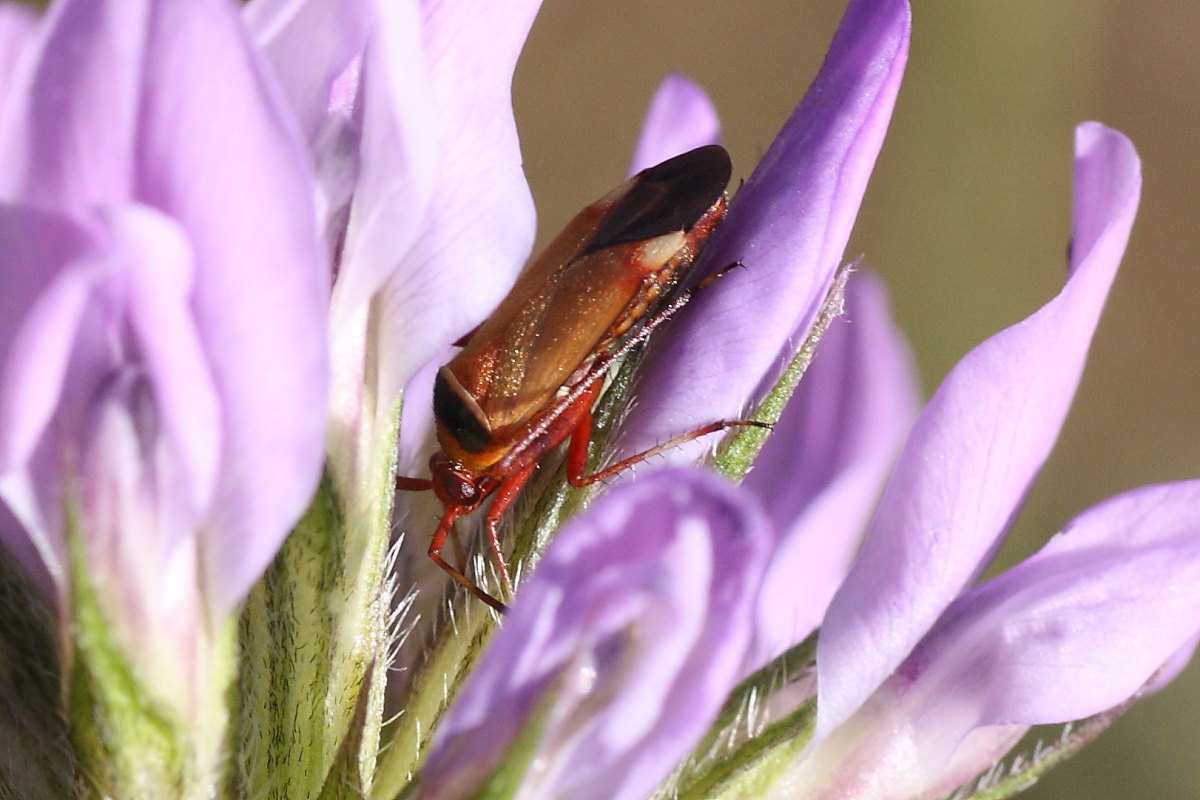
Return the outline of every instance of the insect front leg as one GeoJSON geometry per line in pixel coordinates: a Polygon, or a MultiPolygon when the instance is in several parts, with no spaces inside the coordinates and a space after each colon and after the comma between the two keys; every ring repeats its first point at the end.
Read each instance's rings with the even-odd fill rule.
{"type": "Polygon", "coordinates": [[[433,536],[428,551],[428,556],[444,571],[476,597],[497,611],[503,613],[506,609],[503,603],[489,594],[464,575],[461,570],[444,559],[441,554],[447,537],[452,529],[455,519],[462,514],[462,507],[450,506],[445,511],[433,536]]]}
{"type": "Polygon", "coordinates": [[[430,479],[415,478],[399,476],[395,478],[395,488],[399,491],[425,491],[433,489],[433,481],[430,479]]]}
{"type": "Polygon", "coordinates": [[[530,478],[536,465],[531,465],[505,478],[496,488],[493,501],[485,516],[485,527],[488,533],[490,546],[506,596],[512,597],[514,591],[506,562],[502,553],[499,534],[499,522],[504,513],[530,478]]]}

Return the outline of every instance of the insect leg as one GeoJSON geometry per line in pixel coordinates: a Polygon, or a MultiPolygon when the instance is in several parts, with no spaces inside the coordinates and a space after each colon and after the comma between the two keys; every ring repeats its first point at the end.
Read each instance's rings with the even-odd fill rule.
{"type": "MultiPolygon", "coordinates": [[[[693,287],[685,289],[667,305],[657,311],[639,328],[615,349],[596,358],[592,366],[591,374],[598,377],[606,372],[609,366],[646,341],[657,328],[670,319],[692,300],[694,296],[733,270],[745,266],[740,262],[732,262],[706,277],[693,287]]],[[[590,391],[590,387],[587,382],[582,382],[578,389],[578,393],[590,391]]]]}
{"type": "MultiPolygon", "coordinates": [[[[714,422],[675,437],[654,447],[633,455],[590,475],[585,474],[587,457],[592,431],[592,416],[589,403],[572,432],[567,459],[567,477],[571,485],[581,488],[610,477],[627,468],[670,449],[706,435],[734,427],[749,427],[772,428],[772,424],[748,420],[723,420],[714,422]]],[[[682,292],[677,298],[650,318],[644,326],[620,347],[596,361],[594,368],[596,374],[603,373],[611,363],[648,338],[651,332],[669,319],[691,300],[695,294],[733,270],[745,266],[740,262],[732,262],[706,277],[695,286],[682,292]]]]}
{"type": "Polygon", "coordinates": [[[771,428],[771,424],[749,420],[724,420],[713,422],[626,458],[592,474],[586,474],[586,458],[592,430],[592,419],[590,409],[585,418],[581,419],[579,425],[572,434],[567,457],[567,480],[573,486],[581,488],[606,479],[630,467],[668,450],[703,436],[733,427],[750,427],[771,428]]]}
{"type": "Polygon", "coordinates": [[[452,528],[454,521],[461,512],[461,508],[452,506],[447,508],[432,539],[428,552],[429,557],[445,572],[479,599],[502,614],[506,609],[503,603],[493,597],[468,578],[456,567],[445,560],[441,554],[447,537],[452,528]]]}
{"type": "Polygon", "coordinates": [[[502,553],[499,536],[499,521],[505,511],[512,502],[533,473],[535,465],[531,465],[507,477],[497,486],[493,501],[485,516],[485,523],[493,556],[505,591],[510,598],[513,594],[513,589],[507,565],[502,553]]]}

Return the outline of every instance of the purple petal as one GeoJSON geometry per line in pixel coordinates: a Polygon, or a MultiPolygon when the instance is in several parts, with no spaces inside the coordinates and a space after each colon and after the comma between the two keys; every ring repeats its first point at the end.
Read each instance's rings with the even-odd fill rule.
{"type": "MultiPolygon", "coordinates": [[[[358,144],[358,166],[332,309],[334,330],[338,330],[350,316],[363,309],[373,294],[400,268],[406,254],[425,230],[427,212],[439,179],[439,143],[436,126],[429,124],[435,113],[428,64],[421,36],[420,10],[414,0],[378,4],[378,17],[362,57],[361,138],[358,144]]],[[[398,386],[411,375],[411,365],[384,362],[383,370],[398,370],[398,386]]]]}
{"type": "Polygon", "coordinates": [[[817,800],[906,800],[954,796],[956,789],[999,761],[1016,745],[1028,730],[1027,726],[994,726],[975,729],[964,740],[950,761],[930,762],[920,748],[921,731],[912,730],[913,722],[897,712],[896,698],[883,690],[802,759],[791,765],[778,780],[772,791],[762,793],[764,800],[789,800],[796,797],[817,800]]]}
{"type": "MultiPolygon", "coordinates": [[[[889,121],[907,55],[910,17],[908,4],[899,0],[856,0],[850,4],[817,79],[734,202],[727,219],[717,231],[696,271],[706,272],[740,260],[745,265],[697,296],[668,328],[646,359],[637,403],[623,428],[622,450],[635,451],[717,419],[737,419],[774,384],[814,320],[842,254],[889,121]]],[[[683,447],[667,455],[673,460],[693,460],[698,450],[683,447]]]]}
{"type": "Polygon", "coordinates": [[[1193,637],[1186,642],[1168,659],[1161,666],[1146,684],[1143,691],[1148,694],[1159,691],[1176,678],[1191,661],[1200,642],[1200,630],[1193,637]]]}
{"type": "MultiPolygon", "coordinates": [[[[98,225],[96,210],[141,203],[174,220],[186,236],[196,266],[188,304],[221,406],[221,429],[193,433],[218,440],[221,456],[220,477],[203,541],[205,580],[216,614],[228,611],[259,575],[311,495],[321,466],[327,387],[325,342],[328,271],[315,225],[311,172],[293,124],[268,86],[234,5],[211,0],[183,3],[63,2],[51,10],[35,69],[18,88],[9,127],[2,132],[5,195],[61,210],[85,225],[98,225]]],[[[147,364],[161,375],[169,373],[167,354],[146,353],[147,364]]],[[[189,389],[168,392],[159,384],[157,402],[177,402],[189,389]]],[[[168,421],[183,408],[161,409],[168,421]]],[[[148,310],[156,301],[149,294],[140,307],[148,310]]]]}
{"type": "Polygon", "coordinates": [[[55,208],[85,220],[93,208],[113,199],[128,199],[132,180],[139,71],[148,12],[145,3],[61,2],[49,9],[31,53],[33,69],[19,72],[8,99],[4,129],[0,131],[0,195],[11,201],[19,199],[44,208],[55,208]],[[67,134],[78,130],[79,138],[67,134]]]}
{"type": "Polygon", "coordinates": [[[307,140],[314,145],[323,135],[331,116],[331,97],[335,83],[362,53],[375,15],[375,4],[369,0],[254,0],[243,5],[244,22],[273,68],[277,81],[307,140]]]}
{"type": "Polygon", "coordinates": [[[4,253],[0,279],[0,475],[19,468],[27,461],[56,409],[80,319],[94,280],[82,257],[95,245],[90,235],[69,220],[29,208],[0,206],[0,252],[4,253]]]}
{"type": "Polygon", "coordinates": [[[994,763],[995,748],[979,748],[979,741],[1036,724],[1063,723],[1105,711],[1135,695],[1200,629],[1200,481],[1142,488],[1109,500],[1077,518],[1032,558],[957,600],[900,668],[857,713],[811,754],[807,773],[839,771],[843,780],[862,780],[863,775],[890,792],[866,795],[874,797],[940,796],[950,763],[958,781],[979,773],[994,763]],[[888,732],[885,738],[872,738],[871,730],[888,732]]]}
{"type": "MultiPolygon", "coordinates": [[[[142,205],[113,210],[109,218],[129,273],[127,281],[130,326],[155,399],[158,422],[170,442],[184,488],[176,499],[188,505],[182,516],[194,522],[210,507],[218,478],[219,442],[212,434],[221,427],[221,410],[200,334],[191,318],[190,303],[195,276],[191,250],[182,230],[172,220],[142,205]]],[[[176,540],[192,533],[183,528],[171,531],[176,540]]]]}
{"type": "Polygon", "coordinates": [[[1044,724],[1076,720],[1107,710],[1130,698],[1200,632],[1200,481],[1144,487],[1111,499],[1077,517],[1032,558],[956,600],[899,672],[914,695],[925,694],[930,704],[947,707],[979,724],[1044,724]]]}
{"type": "Polygon", "coordinates": [[[179,541],[175,533],[196,526],[186,499],[178,495],[189,490],[168,438],[159,434],[151,387],[138,367],[114,370],[86,408],[77,442],[78,471],[84,478],[72,488],[80,530],[86,533],[88,582],[101,600],[109,624],[122,641],[133,671],[152,685],[153,691],[180,718],[195,718],[196,686],[209,677],[210,659],[206,657],[205,597],[197,591],[198,551],[202,543],[194,536],[179,541]]]}
{"type": "Polygon", "coordinates": [[[820,701],[818,737],[846,719],[895,669],[946,606],[975,577],[1002,534],[1052,446],[1073,395],[1097,320],[1129,235],[1140,193],[1140,167],[1133,147],[1122,135],[1091,122],[1078,128],[1076,140],[1076,202],[1071,272],[1062,292],[1031,317],[989,339],[965,357],[948,376],[916,422],[873,521],[864,548],[830,608],[819,645],[820,701]]]}
{"type": "Polygon", "coordinates": [[[39,581],[44,576],[60,582],[64,575],[65,543],[63,536],[63,464],[74,462],[75,452],[65,453],[61,443],[79,430],[79,420],[86,412],[86,404],[113,369],[113,348],[103,318],[104,300],[96,297],[110,271],[98,253],[104,251],[95,237],[70,221],[42,211],[5,205],[0,212],[0,253],[5,254],[0,276],[0,492],[12,516],[1,532],[8,547],[39,581]],[[36,552],[40,567],[29,560],[36,552]]]}
{"type": "Polygon", "coordinates": [[[382,319],[386,328],[382,337],[380,395],[385,408],[415,370],[484,318],[507,292],[529,252],[534,234],[534,208],[521,166],[521,156],[511,104],[511,77],[516,61],[540,2],[532,0],[496,4],[477,0],[427,0],[422,3],[434,109],[426,123],[432,127],[440,145],[435,192],[418,241],[404,259],[406,268],[395,273],[384,287],[382,319]]]}
{"type": "Polygon", "coordinates": [[[0,100],[8,96],[14,73],[20,58],[34,37],[39,20],[33,9],[22,3],[6,2],[0,5],[0,100]]]}
{"type": "Polygon", "coordinates": [[[53,590],[52,578],[61,576],[62,556],[60,542],[49,540],[35,488],[22,470],[31,457],[57,406],[73,345],[93,279],[85,265],[76,263],[93,243],[87,233],[68,220],[37,210],[0,205],[0,253],[5,254],[0,273],[0,540],[43,590],[53,590]]]}
{"type": "Polygon", "coordinates": [[[311,497],[322,463],[328,368],[325,344],[328,272],[313,219],[311,174],[301,144],[291,136],[291,124],[258,79],[260,70],[234,8],[222,2],[162,5],[158,29],[149,32],[146,74],[162,80],[143,102],[142,189],[149,202],[177,218],[193,238],[197,262],[197,279],[193,302],[223,404],[224,420],[221,478],[204,551],[208,585],[217,609],[230,609],[256,580],[311,497]]]}
{"type": "Polygon", "coordinates": [[[630,175],[700,146],[719,142],[720,128],[718,117],[710,99],[701,87],[683,75],[672,73],[663,80],[651,101],[629,171],[630,175]]]}
{"type": "Polygon", "coordinates": [[[526,725],[542,726],[535,757],[543,768],[527,775],[529,795],[582,798],[638,798],[646,796],[703,733],[741,673],[757,589],[772,539],[768,521],[743,493],[711,475],[696,471],[666,470],[617,487],[560,532],[517,599],[504,624],[443,721],[422,776],[423,791],[433,798],[461,797],[494,767],[526,725]]]}
{"type": "Polygon", "coordinates": [[[893,325],[883,284],[870,273],[854,274],[847,290],[845,317],[835,320],[821,341],[817,354],[743,485],[761,499],[782,535],[772,556],[759,603],[754,664],[764,663],[803,639],[819,624],[833,595],[843,579],[888,472],[918,408],[918,385],[907,342],[893,325]]]}
{"type": "MultiPolygon", "coordinates": [[[[170,497],[180,508],[164,508],[157,516],[188,523],[163,530],[168,539],[153,549],[136,542],[133,552],[167,551],[192,534],[212,502],[219,442],[213,434],[219,422],[216,395],[190,312],[191,254],[181,230],[170,220],[144,206],[110,207],[111,237],[91,240],[65,221],[39,213],[8,209],[0,228],[0,251],[16,261],[3,271],[17,303],[5,310],[18,325],[11,340],[0,344],[0,428],[0,474],[4,474],[3,493],[53,575],[61,575],[64,555],[60,515],[64,503],[76,505],[80,528],[94,535],[102,530],[78,496],[110,478],[86,471],[81,454],[94,434],[90,420],[113,418],[92,408],[126,375],[136,375],[157,400],[154,409],[124,414],[139,417],[147,444],[163,434],[172,474],[170,497]],[[22,245],[43,251],[23,264],[22,245]]],[[[91,560],[102,559],[113,549],[89,539],[91,560]]]]}
{"type": "Polygon", "coordinates": [[[247,20],[267,52],[292,107],[301,120],[316,166],[325,236],[337,264],[330,314],[332,382],[328,443],[329,467],[345,496],[367,481],[364,443],[373,441],[377,411],[385,425],[392,409],[391,396],[376,404],[380,372],[387,384],[412,372],[408,360],[378,360],[378,325],[367,329],[369,301],[391,276],[406,265],[406,256],[425,227],[440,156],[421,12],[416,0],[385,2],[374,0],[258,0],[247,7],[247,20]]]}
{"type": "Polygon", "coordinates": [[[376,290],[392,275],[421,229],[434,184],[439,149],[433,127],[429,72],[422,35],[421,12],[415,0],[383,3],[372,0],[258,0],[246,7],[247,23],[261,43],[304,130],[317,165],[326,212],[327,238],[341,256],[332,309],[332,328],[339,336],[349,317],[362,310],[376,290]]]}

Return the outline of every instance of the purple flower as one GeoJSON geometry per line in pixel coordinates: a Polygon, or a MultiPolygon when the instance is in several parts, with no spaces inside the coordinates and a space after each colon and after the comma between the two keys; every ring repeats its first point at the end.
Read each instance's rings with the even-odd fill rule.
{"type": "MultiPolygon", "coordinates": [[[[670,670],[649,695],[635,665],[596,657],[596,636],[586,624],[606,614],[583,587],[589,617],[567,617],[563,586],[590,587],[597,558],[573,558],[618,519],[613,543],[674,534],[666,499],[651,513],[640,492],[667,479],[687,487],[690,473],[662,472],[624,483],[561,532],[534,574],[441,728],[423,775],[424,796],[460,796],[482,785],[516,787],[520,797],[593,796],[591,784],[634,797],[651,793],[661,776],[632,771],[656,736],[610,736],[603,747],[580,748],[593,731],[655,728],[699,743],[673,782],[674,790],[727,790],[750,779],[757,797],[920,798],[951,793],[1003,757],[1029,725],[1077,720],[1116,708],[1180,670],[1196,641],[1200,606],[1200,487],[1188,482],[1134,490],[1082,514],[1037,555],[996,579],[973,587],[1057,436],[1078,381],[1090,339],[1129,234],[1140,190],[1140,165],[1131,144],[1116,132],[1090,122],[1076,132],[1076,202],[1070,272],[1064,291],[1033,316],[982,344],[953,371],[913,424],[914,386],[904,343],[892,328],[878,284],[852,281],[847,300],[849,326],[833,327],[736,503],[762,502],[775,526],[774,555],[763,577],[752,642],[738,638],[710,657],[741,660],[741,673],[723,673],[724,684],[670,670]],[[742,708],[701,741],[702,724],[674,727],[668,713],[646,723],[666,697],[708,719],[735,681],[819,627],[815,678],[777,686],[787,661],[770,665],[742,708]],[[807,712],[816,722],[783,759],[779,742],[739,747],[749,737],[807,712]],[[874,502],[900,442],[908,437],[877,508],[874,502]],[[865,525],[868,538],[849,566],[865,525]]],[[[703,293],[653,345],[621,441],[625,453],[718,416],[735,416],[765,396],[821,311],[888,117],[906,54],[908,11],[904,3],[853,2],[812,90],[741,193],[704,257],[709,269],[740,259],[746,266],[703,293]]],[[[656,131],[668,106],[687,119],[709,120],[707,101],[692,86],[673,78],[657,97],[634,165],[671,151],[668,143],[711,140],[714,132],[656,131]]],[[[636,641],[657,641],[677,630],[648,614],[625,628],[636,641]]],[[[616,579],[606,596],[615,610],[640,586],[641,568],[631,567],[628,584],[616,579]]],[[[733,559],[722,567],[742,579],[758,574],[755,560],[733,559]]],[[[650,751],[672,760],[680,749],[650,751]]]]}
{"type": "MultiPolygon", "coordinates": [[[[696,270],[702,273],[739,261],[748,266],[721,279],[720,291],[703,292],[675,319],[646,357],[637,399],[620,433],[622,452],[635,452],[716,419],[737,419],[755,405],[772,387],[814,323],[843,256],[853,222],[888,125],[908,53],[909,8],[905,2],[851,2],[815,81],[741,191],[727,218],[705,250],[696,270]]],[[[672,462],[692,462],[705,449],[704,441],[669,453],[672,462]]]]}
{"type": "Polygon", "coordinates": [[[114,624],[144,650],[182,648],[188,670],[205,668],[188,657],[202,619],[223,620],[247,593],[309,501],[321,469],[327,385],[325,327],[329,274],[313,215],[311,173],[293,122],[281,108],[233,7],[218,0],[178,3],[70,0],[55,5],[38,25],[6,6],[4,30],[24,25],[27,38],[7,37],[25,56],[4,78],[6,113],[0,125],[0,260],[0,495],[12,514],[0,529],[3,544],[62,598],[70,576],[68,545],[76,541],[91,580],[114,624]]]}
{"type": "Polygon", "coordinates": [[[1129,235],[1140,189],[1140,168],[1134,148],[1119,134],[1091,122],[1078,128],[1076,146],[1076,202],[1070,276],[1062,292],[1031,317],[980,345],[951,372],[915,424],[871,523],[865,544],[824,618],[817,653],[817,724],[809,756],[780,779],[789,796],[894,798],[939,796],[984,770],[1012,746],[1028,725],[1080,719],[1112,709],[1142,691],[1169,661],[1176,671],[1195,643],[1200,560],[1200,507],[1194,482],[1148,487],[1119,496],[1078,517],[1032,559],[994,580],[970,589],[1014,516],[1025,491],[1051,448],[1077,384],[1090,338],[1129,235]]]}
{"type": "Polygon", "coordinates": [[[1125,138],[1095,123],[1079,127],[1076,144],[1075,213],[1069,278],[1062,292],[1027,320],[994,336],[967,355],[947,377],[916,422],[871,525],[871,533],[832,606],[823,628],[819,659],[833,676],[822,683],[820,732],[835,726],[900,663],[954,597],[973,581],[1007,529],[1020,502],[1054,442],[1076,388],[1093,332],[1128,238],[1140,192],[1140,168],[1135,151],[1125,138]],[[859,655],[866,648],[880,655],[867,670],[859,655]],[[897,596],[905,596],[906,617],[893,619],[897,596]]]}
{"type": "MultiPolygon", "coordinates": [[[[699,295],[661,337],[671,359],[650,360],[625,430],[633,436],[672,434],[759,401],[772,385],[819,313],[834,277],[872,166],[884,136],[907,53],[909,10],[904,2],[852,3],[820,76],[740,195],[703,258],[710,269],[740,258],[748,265],[699,295]],[[693,424],[679,412],[705,415],[693,424]],[[773,226],[776,217],[790,220],[788,226],[773,226]]],[[[834,574],[853,548],[856,518],[860,526],[912,414],[914,390],[904,346],[890,326],[878,286],[867,284],[855,291],[850,306],[863,310],[863,328],[839,329],[829,336],[830,358],[820,361],[801,401],[809,410],[826,409],[823,420],[840,419],[829,410],[850,393],[858,413],[839,418],[850,425],[830,427],[828,437],[802,435],[807,423],[802,411],[780,424],[789,436],[762,459],[827,468],[825,478],[794,489],[791,503],[777,492],[782,465],[765,470],[754,480],[763,494],[773,495],[772,514],[781,525],[824,502],[834,514],[848,504],[855,512],[841,520],[845,531],[823,559],[834,574]],[[868,398],[858,393],[866,386],[879,389],[868,398]],[[837,354],[854,362],[842,369],[837,354]]],[[[547,688],[545,675],[560,675],[563,642],[581,638],[577,621],[555,638],[557,656],[529,647],[528,621],[546,589],[540,567],[521,594],[494,647],[460,701],[472,710],[452,710],[427,767],[425,788],[431,796],[448,797],[469,789],[500,764],[525,724],[541,732],[532,756],[537,764],[575,762],[566,774],[574,774],[582,758],[573,737],[539,715],[557,719],[556,689],[547,688]],[[485,742],[484,731],[514,717],[518,726],[485,742]],[[529,658],[535,681],[513,676],[512,663],[529,658]]],[[[796,591],[797,580],[780,573],[768,582],[790,608],[766,608],[759,599],[753,639],[731,638],[708,657],[737,667],[721,671],[721,681],[682,670],[659,682],[659,693],[674,684],[684,693],[670,703],[692,711],[686,729],[660,715],[656,733],[609,743],[625,750],[598,758],[595,787],[627,786],[629,764],[655,743],[649,755],[662,763],[656,774],[641,774],[620,796],[643,796],[713,718],[721,700],[747,670],[802,637],[818,619],[838,581],[828,580],[811,594],[796,591]],[[669,731],[671,748],[657,743],[669,731]]],[[[667,79],[654,101],[633,166],[715,138],[715,115],[699,88],[677,77],[667,79]]],[[[625,509],[623,538],[671,537],[674,521],[656,525],[638,486],[696,483],[692,491],[715,491],[701,478],[668,472],[611,492],[602,509],[625,509]]],[[[545,558],[573,572],[554,585],[581,585],[589,581],[595,560],[559,556],[593,537],[589,514],[562,533],[545,558]]],[[[634,679],[634,668],[619,662],[598,680],[615,687],[593,696],[599,729],[618,728],[630,705],[614,693],[634,679]]],[[[816,510],[778,543],[781,561],[794,565],[812,545],[812,527],[831,521],[816,510]]],[[[531,777],[525,785],[531,796],[596,796],[562,779],[531,777]]],[[[748,556],[722,560],[720,569],[741,580],[763,581],[760,564],[748,556]]],[[[673,622],[648,616],[629,634],[652,640],[671,632],[673,622]]],[[[634,691],[638,706],[656,707],[662,699],[644,689],[634,691]]],[[[701,609],[704,592],[686,588],[701,609]]],[[[713,625],[729,625],[726,617],[714,611],[713,625]]],[[[612,599],[626,594],[624,586],[607,592],[612,599]]],[[[747,613],[740,605],[724,611],[739,615],[747,613]]],[[[689,577],[703,586],[705,576],[689,577]]]]}
{"type": "MultiPolygon", "coordinates": [[[[397,796],[640,797],[652,795],[918,799],[954,792],[1005,755],[1030,725],[1108,715],[1181,671],[1200,635],[1200,482],[1138,488],[1083,513],[1027,562],[985,583],[977,581],[1050,449],[1067,411],[1138,204],[1141,164],[1126,138],[1094,122],[1077,129],[1073,251],[1064,290],[1043,308],[968,354],[918,415],[910,358],[875,277],[843,266],[847,239],[891,116],[909,49],[910,8],[905,0],[852,0],[817,79],[732,205],[695,273],[744,264],[704,291],[651,341],[611,451],[629,453],[712,420],[756,413],[779,421],[741,488],[691,465],[625,475],[529,560],[512,607],[483,651],[495,617],[478,605],[442,604],[442,587],[398,604],[430,611],[399,636],[389,626],[390,580],[407,593],[427,542],[412,521],[416,557],[385,573],[401,390],[409,394],[401,459],[429,440],[427,369],[498,302],[525,260],[535,226],[508,95],[513,66],[539,4],[449,0],[191,0],[61,0],[43,17],[0,6],[0,541],[57,602],[74,674],[43,715],[70,727],[71,755],[109,796],[159,795],[186,782],[188,793],[397,796]],[[234,626],[230,618],[315,494],[309,513],[234,626]],[[394,724],[383,726],[385,690],[404,705],[394,724]]],[[[631,170],[718,138],[717,114],[699,86],[672,75],[654,97],[631,170]]],[[[746,473],[752,430],[712,458],[725,474],[746,473]]],[[[668,453],[673,462],[694,462],[711,440],[668,453]]]]}
{"type": "Polygon", "coordinates": [[[665,470],[617,489],[562,533],[505,621],[500,645],[489,650],[439,729],[439,741],[427,763],[424,797],[462,798],[498,766],[498,758],[512,747],[533,713],[538,736],[521,755],[537,766],[529,770],[519,796],[637,799],[662,780],[716,714],[730,687],[739,677],[751,633],[755,599],[772,540],[766,516],[717,477],[693,471],[665,470]]]}
{"type": "Polygon", "coordinates": [[[834,321],[821,340],[817,354],[743,485],[761,500],[778,529],[779,537],[760,597],[753,665],[765,664],[819,627],[835,591],[843,580],[892,463],[916,413],[918,389],[907,344],[892,324],[883,285],[868,272],[851,275],[844,316],[834,321]]]}
{"type": "MultiPolygon", "coordinates": [[[[986,769],[1032,725],[1082,719],[1122,705],[1151,681],[1161,682],[1160,670],[1170,661],[1190,655],[1196,632],[1196,613],[1200,605],[1200,481],[1141,488],[1111,499],[1075,518],[1037,554],[1006,573],[957,597],[900,665],[846,721],[831,727],[831,733],[787,779],[792,790],[803,786],[809,797],[846,796],[881,798],[940,796],[986,769]]],[[[886,661],[887,652],[878,652],[877,661],[886,661]]]]}
{"type": "Polygon", "coordinates": [[[334,375],[330,460],[343,492],[349,496],[377,477],[378,461],[391,461],[397,395],[418,369],[487,315],[508,289],[529,252],[535,228],[532,201],[523,175],[511,100],[511,74],[539,3],[533,0],[495,4],[457,0],[382,2],[375,0],[257,0],[246,7],[246,22],[273,66],[316,162],[322,222],[336,271],[330,319],[334,375]],[[371,452],[381,440],[385,453],[371,452]]]}

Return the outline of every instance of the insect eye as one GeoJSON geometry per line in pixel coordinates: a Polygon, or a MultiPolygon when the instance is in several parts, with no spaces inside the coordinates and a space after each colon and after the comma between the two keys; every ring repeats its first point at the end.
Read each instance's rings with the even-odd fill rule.
{"type": "Polygon", "coordinates": [[[473,409],[464,399],[464,393],[461,387],[457,390],[450,382],[451,376],[444,367],[439,372],[434,385],[434,400],[433,405],[435,418],[453,433],[455,439],[467,452],[478,453],[487,447],[491,440],[488,429],[476,413],[477,407],[473,409]]]}

